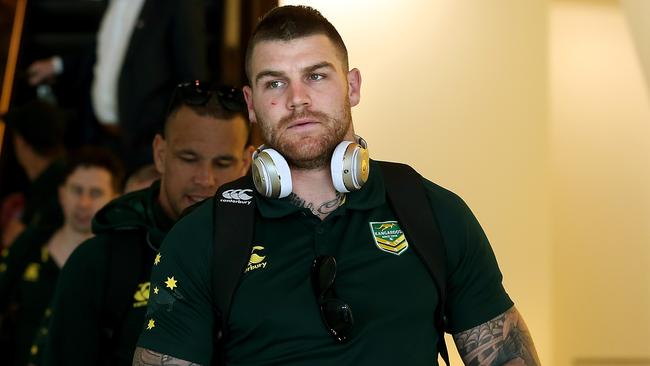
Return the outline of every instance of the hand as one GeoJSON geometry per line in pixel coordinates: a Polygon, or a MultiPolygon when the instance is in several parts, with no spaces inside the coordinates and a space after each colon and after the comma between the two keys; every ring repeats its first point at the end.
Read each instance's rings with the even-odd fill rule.
{"type": "Polygon", "coordinates": [[[55,78],[56,74],[54,63],[54,57],[46,59],[38,60],[34,62],[29,66],[27,70],[28,80],[29,84],[33,86],[46,82],[50,82],[55,78]]]}

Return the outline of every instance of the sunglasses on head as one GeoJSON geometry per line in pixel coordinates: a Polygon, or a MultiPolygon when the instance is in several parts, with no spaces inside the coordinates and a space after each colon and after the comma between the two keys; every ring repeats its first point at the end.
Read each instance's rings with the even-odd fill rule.
{"type": "Polygon", "coordinates": [[[354,323],[351,309],[349,305],[336,297],[333,286],[336,276],[336,261],[334,257],[330,256],[320,256],[313,260],[311,275],[312,286],[320,309],[321,319],[334,339],[339,342],[343,343],[348,341],[354,323]]]}
{"type": "Polygon", "coordinates": [[[215,96],[222,107],[227,110],[233,112],[246,112],[246,104],[241,90],[230,86],[221,86],[215,87],[211,86],[207,83],[197,80],[195,81],[178,84],[174,91],[170,105],[168,109],[168,114],[180,103],[192,106],[204,106],[215,96]]]}

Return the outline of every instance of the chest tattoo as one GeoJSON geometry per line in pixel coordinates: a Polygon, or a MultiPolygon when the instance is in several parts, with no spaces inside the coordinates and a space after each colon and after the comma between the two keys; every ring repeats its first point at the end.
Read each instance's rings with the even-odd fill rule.
{"type": "Polygon", "coordinates": [[[345,200],[345,196],[343,193],[337,192],[336,196],[334,199],[318,204],[312,202],[308,202],[294,193],[291,193],[289,197],[290,202],[294,205],[301,208],[306,208],[310,210],[314,215],[322,219],[331,213],[335,210],[340,206],[344,204],[345,200]]]}

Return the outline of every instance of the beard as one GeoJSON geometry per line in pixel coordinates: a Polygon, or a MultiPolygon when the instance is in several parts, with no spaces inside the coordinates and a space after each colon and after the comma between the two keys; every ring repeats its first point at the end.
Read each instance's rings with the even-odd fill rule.
{"type": "Polygon", "coordinates": [[[280,153],[292,168],[305,170],[320,169],[328,166],[333,152],[336,147],[344,138],[351,124],[351,107],[347,97],[339,119],[319,111],[307,111],[295,112],[283,118],[274,126],[261,120],[259,121],[260,129],[266,144],[280,153]],[[317,120],[325,130],[317,135],[310,135],[293,134],[285,128],[297,119],[307,119],[317,120]]]}

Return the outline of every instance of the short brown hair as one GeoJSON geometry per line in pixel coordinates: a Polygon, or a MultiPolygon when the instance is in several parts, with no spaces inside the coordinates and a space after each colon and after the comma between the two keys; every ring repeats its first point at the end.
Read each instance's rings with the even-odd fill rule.
{"type": "Polygon", "coordinates": [[[125,174],[123,163],[116,155],[106,148],[86,145],[79,148],[71,152],[65,163],[63,178],[61,184],[65,183],[70,175],[71,175],[79,168],[99,168],[107,170],[111,176],[111,183],[114,193],[122,193],[122,185],[125,174]]]}
{"type": "Polygon", "coordinates": [[[340,35],[333,25],[317,10],[308,6],[283,6],[272,9],[265,15],[264,15],[253,31],[247,47],[245,61],[246,73],[250,83],[252,77],[250,67],[250,63],[254,46],[259,42],[277,40],[284,41],[288,41],[313,35],[324,35],[331,41],[341,54],[344,71],[349,69],[347,49],[340,35]]]}

